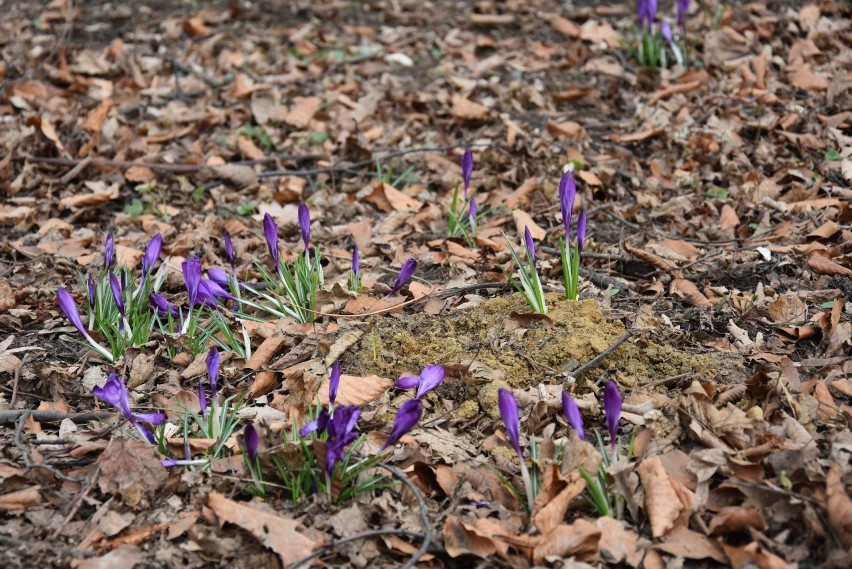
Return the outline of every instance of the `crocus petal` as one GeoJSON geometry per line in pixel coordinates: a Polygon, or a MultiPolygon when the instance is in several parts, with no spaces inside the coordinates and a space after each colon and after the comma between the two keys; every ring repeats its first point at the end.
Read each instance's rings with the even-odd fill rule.
{"type": "Polygon", "coordinates": [[[202,279],[199,285],[199,296],[204,296],[208,304],[215,305],[217,299],[226,298],[224,299],[235,300],[237,299],[213,280],[202,279]]]}
{"type": "Polygon", "coordinates": [[[586,234],[587,222],[587,215],[585,207],[581,211],[578,217],[577,226],[577,242],[578,252],[582,252],[584,244],[586,234]]]}
{"type": "Polygon", "coordinates": [[[154,425],[158,425],[163,424],[166,420],[165,414],[157,412],[152,413],[146,413],[142,414],[138,413],[133,413],[131,416],[132,420],[136,421],[140,421],[154,425]]]}
{"type": "Polygon", "coordinates": [[[235,269],[235,252],[234,247],[231,236],[227,230],[223,230],[223,240],[227,259],[232,268],[232,270],[235,269]]]}
{"type": "Polygon", "coordinates": [[[510,391],[504,388],[500,388],[498,392],[498,406],[501,417],[506,428],[508,437],[516,452],[519,460],[523,461],[523,455],[520,445],[519,422],[519,413],[516,399],[510,391]]]}
{"type": "Polygon", "coordinates": [[[230,282],[230,276],[225,270],[218,268],[208,268],[207,273],[210,280],[214,282],[218,285],[223,288],[228,287],[230,282]]]}
{"type": "Polygon", "coordinates": [[[671,45],[673,44],[672,30],[667,20],[663,20],[660,25],[660,31],[663,38],[671,45]]]}
{"type": "Polygon", "coordinates": [[[357,281],[359,273],[360,265],[360,261],[359,250],[356,244],[353,249],[352,256],[352,270],[354,275],[357,281]]]}
{"type": "Polygon", "coordinates": [[[328,393],[330,406],[334,406],[339,385],[341,373],[339,360],[336,360],[333,365],[330,376],[328,393]]]}
{"type": "Polygon", "coordinates": [[[646,5],[646,17],[649,30],[653,30],[653,25],[656,18],[657,6],[657,0],[647,0],[646,5]]]}
{"type": "Polygon", "coordinates": [[[622,399],[617,385],[614,381],[610,380],[604,388],[603,403],[607,426],[609,433],[612,447],[615,448],[618,428],[622,407],[622,399]]]}
{"type": "Polygon", "coordinates": [[[471,197],[469,209],[469,223],[471,228],[471,232],[475,237],[477,226],[477,205],[475,197],[471,197]]]}
{"type": "Polygon", "coordinates": [[[404,376],[399,379],[395,384],[396,388],[407,390],[418,386],[420,381],[420,377],[410,376],[404,376]]]}
{"type": "Polygon", "coordinates": [[[532,264],[535,264],[536,260],[535,245],[530,231],[528,226],[525,226],[525,232],[524,236],[525,240],[525,244],[529,258],[532,264]]]}
{"type": "Polygon", "coordinates": [[[109,281],[114,301],[122,317],[125,317],[125,306],[124,304],[122,288],[115,274],[111,273],[109,275],[109,281]]]}
{"type": "Polygon", "coordinates": [[[264,216],[263,225],[265,239],[276,271],[278,271],[280,266],[279,259],[277,226],[274,220],[270,214],[266,213],[264,216]]]}
{"type": "Polygon", "coordinates": [[[96,301],[96,285],[93,276],[89,273],[87,284],[87,292],[89,305],[92,310],[94,310],[96,301]]]}
{"type": "Polygon", "coordinates": [[[60,308],[75,328],[84,336],[88,338],[89,334],[84,327],[75,302],[70,292],[62,286],[57,291],[57,301],[60,308]]]}
{"type": "Polygon", "coordinates": [[[421,372],[415,397],[419,399],[423,397],[425,394],[434,389],[442,382],[445,376],[445,371],[443,366],[439,365],[431,365],[424,368],[421,372]]]}
{"type": "Polygon", "coordinates": [[[132,423],[139,433],[151,444],[155,444],[156,440],[153,434],[147,427],[142,424],[138,422],[133,421],[132,423]]]}
{"type": "Polygon", "coordinates": [[[586,440],[582,418],[580,411],[575,401],[567,392],[563,392],[562,397],[563,411],[569,424],[575,431],[581,440],[586,440]]]}
{"type": "Polygon", "coordinates": [[[206,360],[206,364],[208,372],[208,377],[211,387],[211,391],[214,398],[217,391],[219,375],[220,361],[220,352],[214,345],[209,351],[206,360]]]}
{"type": "Polygon", "coordinates": [[[180,312],[178,308],[171,303],[163,296],[157,293],[150,293],[149,298],[149,306],[155,311],[158,316],[166,316],[170,314],[174,317],[179,316],[180,312]]]}
{"type": "Polygon", "coordinates": [[[142,260],[142,270],[143,274],[147,274],[151,270],[158,259],[163,247],[163,239],[161,234],[157,233],[149,242],[142,260]]]}
{"type": "Polygon", "coordinates": [[[161,461],[162,465],[166,468],[171,468],[177,465],[178,461],[175,459],[162,459],[161,461]]]}
{"type": "Polygon", "coordinates": [[[637,22],[639,27],[642,27],[646,16],[646,10],[647,0],[637,0],[637,22]]]}
{"type": "Polygon", "coordinates": [[[404,263],[396,280],[394,285],[391,290],[386,296],[391,296],[395,294],[409,282],[415,271],[417,266],[417,262],[413,257],[404,263]]]}
{"type": "Polygon", "coordinates": [[[105,401],[116,408],[121,409],[123,397],[124,385],[113,372],[102,387],[96,386],[92,388],[92,394],[96,397],[105,401]]]}
{"type": "Polygon", "coordinates": [[[197,302],[198,290],[201,279],[202,267],[200,260],[196,256],[192,256],[183,261],[181,266],[185,284],[187,290],[189,303],[190,306],[195,306],[197,302]]]}
{"type": "Polygon", "coordinates": [[[259,441],[258,433],[251,421],[249,421],[244,428],[243,437],[243,441],[246,454],[250,461],[254,462],[257,458],[257,453],[259,441]]]}
{"type": "Polygon", "coordinates": [[[397,443],[401,437],[410,431],[419,421],[422,415],[423,409],[420,399],[412,399],[403,404],[397,414],[394,423],[390,436],[384,444],[381,451],[397,443]]]}
{"type": "Polygon", "coordinates": [[[304,202],[300,202],[298,209],[298,220],[304,245],[305,251],[309,251],[310,239],[310,216],[308,208],[304,202]]]}
{"type": "Polygon", "coordinates": [[[559,188],[559,195],[561,212],[563,223],[566,243],[569,239],[572,214],[577,192],[576,183],[570,171],[565,171],[560,181],[559,188]]]}
{"type": "Polygon", "coordinates": [[[110,230],[107,235],[105,244],[104,249],[104,265],[108,267],[112,266],[115,256],[115,247],[113,234],[110,230]]]}
{"type": "Polygon", "coordinates": [[[301,437],[305,437],[309,434],[314,432],[318,430],[318,421],[310,421],[303,426],[300,430],[299,433],[301,437]]]}
{"type": "Polygon", "coordinates": [[[689,0],[677,0],[676,12],[677,14],[677,25],[683,29],[684,21],[689,8],[690,2],[689,0]]]}
{"type": "Polygon", "coordinates": [[[462,170],[464,194],[467,195],[472,175],[474,164],[474,160],[472,151],[469,147],[464,153],[461,160],[461,166],[462,170]]]}

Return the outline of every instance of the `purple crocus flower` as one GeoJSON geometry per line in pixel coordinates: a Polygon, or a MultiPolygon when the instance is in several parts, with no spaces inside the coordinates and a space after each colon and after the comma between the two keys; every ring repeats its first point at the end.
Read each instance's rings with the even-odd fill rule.
{"type": "Polygon", "coordinates": [[[360,258],[359,251],[357,245],[353,246],[352,259],[352,269],[356,282],[359,276],[360,264],[360,258]]]}
{"type": "Polygon", "coordinates": [[[637,24],[640,28],[643,26],[646,14],[648,0],[637,0],[637,5],[636,9],[637,17],[637,24]]]}
{"type": "Polygon", "coordinates": [[[336,409],[334,415],[327,423],[326,431],[328,436],[326,440],[326,471],[331,475],[337,463],[344,457],[346,447],[357,439],[360,434],[354,429],[360,413],[360,408],[354,406],[341,406],[336,409]]]}
{"type": "Polygon", "coordinates": [[[200,260],[195,256],[191,256],[182,262],[181,266],[185,284],[187,290],[189,303],[190,307],[197,305],[199,287],[201,280],[202,266],[200,260]]]}
{"type": "Polygon", "coordinates": [[[104,356],[110,362],[114,361],[112,354],[102,346],[96,342],[84,327],[75,302],[71,294],[64,287],[60,287],[57,291],[57,301],[60,308],[75,328],[84,336],[91,346],[104,356]]]}
{"type": "Polygon", "coordinates": [[[227,259],[231,265],[232,271],[235,271],[235,251],[233,243],[230,235],[227,230],[223,230],[223,240],[227,259]]]}
{"type": "Polygon", "coordinates": [[[104,249],[104,265],[108,268],[112,266],[115,256],[115,246],[113,234],[110,230],[107,235],[105,244],[104,249]]]}
{"type": "Polygon", "coordinates": [[[498,406],[500,414],[506,428],[508,437],[514,448],[520,461],[523,463],[523,455],[520,444],[519,421],[519,413],[516,398],[508,389],[500,388],[498,392],[498,406]]]}
{"type": "Polygon", "coordinates": [[[618,386],[613,380],[610,380],[604,388],[603,403],[607,426],[610,437],[613,455],[615,458],[617,433],[622,407],[622,401],[618,386]]]}
{"type": "Polygon", "coordinates": [[[332,408],[335,402],[339,385],[341,373],[339,360],[336,360],[333,365],[330,374],[328,395],[329,397],[329,404],[332,408]]]}
{"type": "Polygon", "coordinates": [[[207,304],[214,307],[221,298],[232,300],[237,300],[235,297],[213,280],[206,279],[202,279],[199,284],[198,296],[199,304],[207,304]]]}
{"type": "Polygon", "coordinates": [[[401,437],[410,431],[419,421],[422,415],[423,409],[422,402],[418,399],[413,399],[404,403],[400,408],[396,416],[392,430],[389,437],[380,450],[381,451],[397,443],[401,437]]]}
{"type": "Polygon", "coordinates": [[[161,234],[157,233],[149,242],[146,248],[146,250],[141,263],[143,275],[147,275],[153,267],[158,259],[163,247],[163,239],[161,234]]]}
{"type": "Polygon", "coordinates": [[[650,31],[653,31],[654,22],[656,18],[657,6],[657,0],[646,0],[646,18],[648,27],[650,31]]]}
{"type": "Polygon", "coordinates": [[[206,365],[208,372],[208,377],[211,387],[212,396],[215,397],[217,391],[219,375],[220,361],[220,352],[214,345],[209,351],[206,360],[206,365]]]}
{"type": "Polygon", "coordinates": [[[580,439],[586,441],[582,419],[579,408],[574,400],[567,392],[563,392],[562,397],[563,411],[569,424],[575,431],[580,439]]]}
{"type": "Polygon", "coordinates": [[[412,258],[404,263],[396,280],[394,285],[391,290],[386,296],[391,296],[395,294],[406,285],[407,285],[416,270],[417,264],[416,259],[412,258]]]}
{"type": "Polygon", "coordinates": [[[150,293],[149,298],[149,304],[152,310],[154,310],[158,316],[164,317],[170,314],[173,317],[178,317],[180,313],[179,309],[173,304],[168,301],[165,297],[157,293],[150,293]]]}
{"type": "Polygon", "coordinates": [[[525,244],[530,261],[534,265],[536,261],[535,245],[530,231],[528,226],[525,226],[525,232],[524,236],[525,240],[525,244]]]}
{"type": "Polygon", "coordinates": [[[690,0],[677,0],[676,11],[677,16],[676,17],[677,25],[681,28],[683,28],[686,15],[688,11],[690,3],[690,0]]]}
{"type": "Polygon", "coordinates": [[[561,179],[559,186],[559,195],[562,219],[563,221],[565,238],[566,242],[570,239],[569,234],[570,236],[571,219],[577,191],[576,183],[571,172],[566,170],[561,179]]]}
{"type": "Polygon", "coordinates": [[[152,425],[158,425],[165,422],[166,416],[161,413],[151,413],[145,414],[133,413],[130,407],[128,392],[124,383],[115,372],[111,372],[103,387],[96,386],[91,390],[94,396],[108,402],[119,410],[122,414],[151,444],[156,443],[153,434],[143,423],[148,423],[152,425]]]}
{"type": "Polygon", "coordinates": [[[252,422],[248,421],[245,426],[243,433],[243,439],[246,455],[251,463],[253,463],[257,460],[259,439],[258,433],[252,422]]]}
{"type": "Polygon", "coordinates": [[[464,153],[461,160],[461,164],[463,180],[463,185],[464,195],[467,196],[468,191],[472,175],[474,164],[474,160],[472,151],[469,147],[464,153]]]}
{"type": "Polygon", "coordinates": [[[114,301],[123,319],[126,315],[122,288],[117,278],[114,273],[109,273],[109,282],[114,301]]]}
{"type": "Polygon", "coordinates": [[[663,20],[660,25],[660,29],[662,37],[668,42],[670,46],[674,46],[672,31],[671,27],[667,20],[663,20]]]}
{"type": "Polygon", "coordinates": [[[304,202],[300,202],[298,209],[298,220],[301,232],[302,239],[304,244],[305,252],[309,252],[310,238],[310,223],[311,225],[310,214],[307,206],[304,202]]]}
{"type": "Polygon", "coordinates": [[[445,376],[445,368],[441,365],[431,365],[423,368],[419,377],[410,376],[402,377],[396,382],[395,386],[402,389],[409,389],[417,387],[415,398],[419,399],[442,383],[445,376]]]}
{"type": "Polygon", "coordinates": [[[275,221],[269,213],[265,213],[263,221],[263,226],[265,239],[276,271],[280,271],[280,257],[278,249],[278,239],[277,226],[275,221]]]}
{"type": "Polygon", "coordinates": [[[93,310],[95,309],[96,297],[96,285],[93,276],[89,273],[87,283],[87,301],[88,299],[90,309],[93,310]]]}
{"type": "Polygon", "coordinates": [[[471,197],[469,209],[469,222],[471,229],[471,234],[476,237],[477,229],[477,205],[475,197],[471,197]]]}
{"type": "Polygon", "coordinates": [[[585,207],[581,211],[578,217],[577,228],[577,240],[578,252],[582,253],[583,248],[586,234],[587,222],[587,215],[585,207]]]}

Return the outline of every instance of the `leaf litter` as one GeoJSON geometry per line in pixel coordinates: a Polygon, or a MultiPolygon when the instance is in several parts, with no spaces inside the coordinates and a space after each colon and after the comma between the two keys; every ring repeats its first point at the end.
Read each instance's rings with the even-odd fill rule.
{"type": "MultiPolygon", "coordinates": [[[[13,5],[0,25],[3,130],[0,134],[0,390],[0,559],[14,565],[94,567],[228,564],[398,566],[415,557],[421,566],[722,565],[736,567],[849,566],[852,540],[850,385],[852,335],[849,40],[852,14],[842,2],[691,3],[684,21],[693,67],[641,69],[622,46],[635,35],[634,3],[419,3],[212,3],[182,7],[147,1],[112,10],[63,2],[13,5]],[[294,503],[272,489],[265,500],[251,495],[241,436],[230,435],[210,471],[162,468],[159,454],[89,394],[113,370],[79,345],[54,301],[58,286],[79,292],[79,276],[99,267],[102,236],[114,230],[118,263],[137,268],[154,233],[164,236],[168,293],[181,291],[180,262],[197,253],[207,266],[226,266],[221,230],[232,234],[241,278],[258,278],[256,265],[269,263],[260,223],[267,212],[277,219],[288,263],[295,258],[299,201],[307,201],[315,218],[311,230],[327,261],[316,323],[238,321],[253,357],[223,356],[223,395],[250,394],[252,405],[240,412],[265,433],[260,460],[299,461],[297,448],[285,436],[318,402],[327,405],[331,364],[343,363],[337,403],[363,406],[364,450],[381,448],[399,407],[412,396],[391,386],[397,379],[441,363],[447,379],[423,399],[423,419],[387,456],[403,477],[337,505],[319,494],[294,503]],[[590,236],[581,265],[581,301],[547,293],[548,315],[535,315],[507,283],[503,270],[512,271],[507,242],[522,243],[525,226],[539,244],[540,270],[548,290],[560,290],[557,181],[568,164],[580,183],[576,207],[589,211],[590,236]],[[606,453],[590,436],[605,432],[599,393],[610,379],[624,390],[620,439],[631,448],[602,475],[624,503],[619,516],[600,516],[590,504],[579,468],[595,473],[606,453]],[[504,480],[521,489],[519,465],[496,403],[500,387],[511,389],[519,404],[523,448],[536,442],[542,487],[529,513],[504,480]],[[488,210],[474,239],[446,239],[446,214],[467,146],[477,157],[471,188],[488,210]],[[582,442],[561,417],[563,389],[573,394],[591,439],[582,442]],[[355,295],[345,286],[352,244],[362,252],[363,292],[355,295]],[[399,296],[384,298],[406,259],[418,260],[416,277],[399,296]]],[[[116,371],[127,378],[133,407],[166,411],[171,421],[197,406],[196,385],[205,374],[204,358],[148,345],[123,352],[116,371]]],[[[165,439],[170,452],[205,453],[218,439],[197,437],[187,444],[177,430],[165,439]]]]}

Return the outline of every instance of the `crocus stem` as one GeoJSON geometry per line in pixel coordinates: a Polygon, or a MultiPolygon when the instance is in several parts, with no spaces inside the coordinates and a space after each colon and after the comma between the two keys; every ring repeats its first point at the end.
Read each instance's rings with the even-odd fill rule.
{"type": "Polygon", "coordinates": [[[533,495],[533,491],[532,482],[530,476],[529,471],[525,463],[522,460],[520,463],[521,474],[526,494],[528,511],[532,512],[535,496],[533,495]]]}

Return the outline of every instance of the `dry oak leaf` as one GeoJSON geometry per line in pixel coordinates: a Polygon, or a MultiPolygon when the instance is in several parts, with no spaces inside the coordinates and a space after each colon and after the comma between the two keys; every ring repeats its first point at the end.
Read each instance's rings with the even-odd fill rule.
{"type": "Polygon", "coordinates": [[[583,519],[579,519],[571,524],[561,524],[544,536],[534,550],[533,555],[534,563],[543,564],[551,558],[575,557],[580,561],[592,559],[597,556],[602,532],[597,526],[583,519]]]}
{"type": "Polygon", "coordinates": [[[705,295],[700,292],[695,284],[687,279],[677,278],[671,280],[670,289],[670,293],[684,299],[689,305],[701,308],[710,308],[714,305],[705,295]]]}
{"type": "Polygon", "coordinates": [[[149,496],[153,495],[164,483],[167,478],[167,474],[154,447],[142,440],[117,439],[105,450],[97,460],[101,473],[98,479],[98,483],[101,491],[107,494],[113,494],[118,493],[136,496],[141,492],[149,496]]]}
{"type": "Polygon", "coordinates": [[[626,528],[624,522],[610,517],[599,517],[594,524],[601,530],[601,537],[599,543],[600,556],[606,562],[610,564],[626,563],[633,567],[638,567],[643,557],[643,549],[639,545],[639,536],[633,531],[626,528]]]}
{"type": "Polygon", "coordinates": [[[671,482],[659,456],[655,456],[644,460],[638,465],[638,471],[645,493],[645,508],[648,514],[654,538],[660,538],[672,529],[682,510],[683,506],[674,487],[671,482]]]}
{"type": "MultiPolygon", "coordinates": [[[[392,380],[375,375],[359,376],[341,375],[337,393],[336,404],[361,406],[376,400],[394,383],[392,380]]],[[[326,377],[320,387],[318,394],[320,402],[324,405],[328,405],[328,390],[330,382],[330,377],[326,377]]]]}
{"type": "Polygon", "coordinates": [[[571,21],[561,16],[556,16],[551,19],[551,27],[556,31],[567,36],[575,39],[580,37],[581,32],[578,26],[571,21]]]}
{"type": "Polygon", "coordinates": [[[461,121],[482,121],[488,119],[490,115],[490,110],[486,107],[478,103],[473,102],[460,95],[453,95],[451,102],[452,104],[451,113],[453,117],[461,121]]]}
{"type": "Polygon", "coordinates": [[[31,487],[7,493],[0,496],[0,511],[18,511],[27,509],[41,501],[40,486],[31,486],[31,487]]]}
{"type": "Polygon", "coordinates": [[[845,267],[818,253],[814,253],[808,257],[808,266],[816,273],[843,276],[852,276],[852,269],[845,267]]]}
{"type": "Polygon", "coordinates": [[[842,481],[843,475],[841,465],[833,463],[826,479],[827,507],[829,520],[837,532],[845,548],[852,548],[852,502],[842,481]]]}
{"type": "Polygon", "coordinates": [[[321,105],[321,99],[318,97],[296,97],[294,106],[284,117],[284,122],[298,128],[306,128],[309,124],[315,114],[319,109],[321,105]]]}
{"type": "Polygon", "coordinates": [[[702,534],[690,530],[685,527],[679,527],[666,536],[665,542],[653,546],[653,548],[682,558],[693,559],[702,559],[711,558],[726,566],[730,563],[721,545],[702,534]]]}
{"type": "Polygon", "coordinates": [[[218,492],[212,492],[208,497],[208,505],[218,517],[221,526],[226,522],[236,525],[252,534],[257,539],[280,556],[282,563],[286,567],[291,563],[311,553],[320,543],[300,532],[305,529],[297,520],[282,517],[259,510],[253,507],[230,500],[218,492]]]}
{"type": "Polygon", "coordinates": [[[497,551],[497,543],[487,534],[483,535],[477,528],[453,517],[448,517],[443,526],[444,546],[448,556],[455,558],[464,555],[474,555],[485,559],[497,551]]]}

